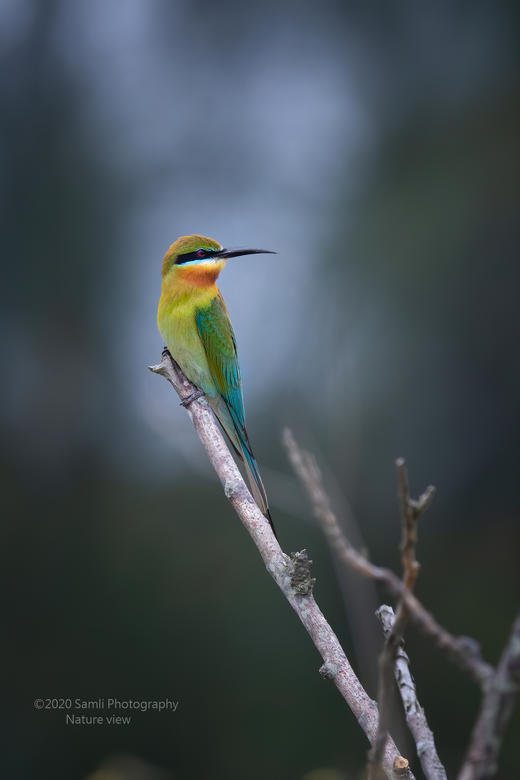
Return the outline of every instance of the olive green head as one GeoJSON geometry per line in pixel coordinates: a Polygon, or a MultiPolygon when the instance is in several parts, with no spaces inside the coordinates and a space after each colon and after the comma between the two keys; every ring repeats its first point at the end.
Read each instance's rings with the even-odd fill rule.
{"type": "Polygon", "coordinates": [[[218,256],[218,254],[223,248],[218,242],[211,238],[201,235],[196,234],[180,237],[169,247],[163,259],[162,274],[165,275],[171,270],[173,266],[207,261],[218,256]]]}

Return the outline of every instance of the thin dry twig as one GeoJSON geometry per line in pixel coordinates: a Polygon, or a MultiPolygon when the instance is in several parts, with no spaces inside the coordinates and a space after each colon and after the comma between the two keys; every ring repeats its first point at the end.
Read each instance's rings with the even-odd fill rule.
{"type": "Polygon", "coordinates": [[[479,716],[473,730],[469,748],[462,768],[457,780],[486,780],[494,776],[497,770],[499,753],[507,725],[512,715],[516,697],[520,690],[520,612],[515,619],[509,639],[504,649],[495,673],[489,682],[487,690],[482,701],[479,716]]]}
{"type": "MultiPolygon", "coordinates": [[[[429,726],[424,712],[417,697],[415,684],[410,669],[408,656],[401,643],[397,650],[394,674],[403,705],[406,721],[415,742],[418,756],[425,776],[428,780],[446,780],[446,771],[439,758],[436,748],[433,734],[429,726]]],[[[389,605],[383,605],[377,610],[376,614],[381,624],[385,638],[390,634],[395,619],[394,610],[389,605]]]]}
{"type": "Polygon", "coordinates": [[[403,583],[409,590],[413,589],[419,570],[420,566],[416,558],[417,532],[417,523],[419,518],[429,507],[435,494],[435,487],[431,485],[427,487],[423,494],[416,500],[412,499],[409,492],[408,471],[403,457],[396,460],[402,515],[402,536],[401,547],[403,571],[403,583]]]}
{"type": "MultiPolygon", "coordinates": [[[[369,778],[374,780],[378,777],[390,725],[391,710],[394,694],[394,677],[397,654],[402,643],[410,611],[401,597],[398,606],[396,616],[388,633],[378,660],[378,703],[380,716],[376,736],[369,757],[369,778]]],[[[431,503],[435,490],[431,485],[416,502],[411,497],[409,491],[408,473],[404,459],[399,458],[396,462],[401,505],[402,523],[401,549],[403,572],[403,586],[409,591],[413,590],[419,571],[419,564],[416,558],[417,528],[419,518],[431,503]]]]}
{"type": "MultiPolygon", "coordinates": [[[[410,591],[392,570],[372,564],[364,555],[354,548],[343,532],[331,507],[329,499],[324,489],[320,471],[313,456],[299,447],[289,429],[284,430],[283,440],[291,463],[309,497],[316,518],[322,527],[330,544],[340,559],[363,576],[370,578],[384,585],[391,594],[402,601],[409,611],[410,618],[420,630],[432,638],[440,649],[444,651],[485,690],[487,682],[493,673],[493,668],[482,659],[478,643],[473,639],[466,637],[455,637],[440,625],[433,616],[410,591]]],[[[422,496],[418,503],[425,499],[422,496]]]]}
{"type": "MultiPolygon", "coordinates": [[[[159,365],[149,367],[151,371],[165,377],[172,385],[186,405],[189,416],[224,489],[225,494],[257,547],[269,572],[305,627],[324,662],[320,670],[322,675],[332,680],[347,703],[370,742],[374,740],[377,729],[378,715],[377,705],[370,699],[354,672],[336,636],[320,610],[312,594],[312,579],[305,558],[301,553],[290,557],[283,553],[268,523],[255,503],[231,455],[211,409],[204,398],[191,399],[196,389],[184,376],[168,351],[164,351],[159,365]]],[[[398,777],[414,780],[407,761],[401,757],[393,741],[389,739],[385,747],[383,764],[386,777],[392,780],[398,777]]]]}

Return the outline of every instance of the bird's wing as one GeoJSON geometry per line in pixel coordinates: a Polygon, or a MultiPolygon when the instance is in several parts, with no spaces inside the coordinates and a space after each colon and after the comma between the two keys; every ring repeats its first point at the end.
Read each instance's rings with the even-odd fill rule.
{"type": "Polygon", "coordinates": [[[225,405],[223,410],[220,399],[208,399],[220,422],[237,452],[244,461],[253,496],[261,510],[268,519],[275,534],[265,490],[249,440],[245,426],[245,417],[239,364],[235,339],[230,319],[223,299],[219,293],[207,308],[196,310],[196,320],[199,334],[204,347],[213,380],[225,405]]]}
{"type": "Polygon", "coordinates": [[[245,416],[241,384],[240,370],[235,339],[227,308],[222,297],[218,293],[208,308],[198,309],[196,313],[196,321],[200,337],[203,344],[213,380],[220,394],[226,403],[238,433],[244,431],[245,416]]]}

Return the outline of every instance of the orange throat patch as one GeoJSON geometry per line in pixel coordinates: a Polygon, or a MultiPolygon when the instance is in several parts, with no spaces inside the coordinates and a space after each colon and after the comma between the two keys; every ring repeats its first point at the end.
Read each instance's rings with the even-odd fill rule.
{"type": "Polygon", "coordinates": [[[179,280],[189,285],[200,287],[210,287],[214,284],[225,264],[225,260],[212,261],[197,263],[192,265],[178,266],[176,270],[179,280]]]}

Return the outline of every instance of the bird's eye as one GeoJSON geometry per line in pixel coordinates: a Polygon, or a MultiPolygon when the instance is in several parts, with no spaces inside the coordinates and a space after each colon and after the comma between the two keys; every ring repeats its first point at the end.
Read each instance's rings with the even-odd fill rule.
{"type": "Polygon", "coordinates": [[[199,258],[203,258],[207,255],[206,254],[205,250],[201,249],[199,249],[200,250],[197,250],[196,254],[199,258]]]}

